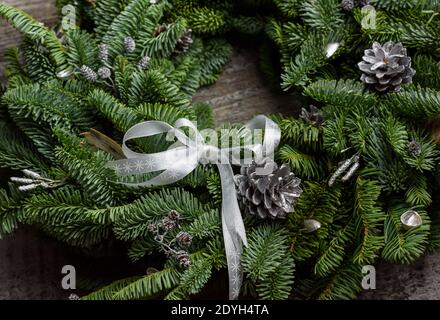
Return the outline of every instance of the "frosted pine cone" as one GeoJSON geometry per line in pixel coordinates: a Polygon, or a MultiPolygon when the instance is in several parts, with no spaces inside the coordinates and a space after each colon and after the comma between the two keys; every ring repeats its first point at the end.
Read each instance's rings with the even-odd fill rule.
{"type": "Polygon", "coordinates": [[[158,228],[158,225],[154,223],[152,223],[148,225],[147,230],[152,233],[153,233],[157,232],[158,228]]]}
{"type": "Polygon", "coordinates": [[[354,0],[342,0],[341,5],[340,3],[341,8],[345,11],[352,11],[354,9],[355,5],[355,4],[354,0]]]}
{"type": "MultiPolygon", "coordinates": [[[[192,29],[187,29],[184,33],[179,40],[178,40],[173,52],[176,56],[183,53],[187,51],[192,43],[193,43],[192,34],[192,29]]],[[[165,24],[162,24],[157,27],[154,34],[155,37],[159,36],[162,33],[168,30],[169,26],[165,24]]]]}
{"type": "Polygon", "coordinates": [[[99,77],[103,79],[107,79],[111,77],[111,70],[107,67],[102,67],[100,68],[99,68],[97,73],[99,77]]]}
{"type": "Polygon", "coordinates": [[[151,58],[147,56],[144,56],[138,63],[138,67],[143,70],[145,70],[148,66],[150,62],[151,58]]]}
{"type": "Polygon", "coordinates": [[[125,37],[124,40],[124,47],[127,52],[130,53],[134,52],[136,47],[136,44],[133,38],[129,37],[125,37]]]}
{"type": "Polygon", "coordinates": [[[92,82],[96,82],[98,78],[98,77],[97,73],[90,68],[90,67],[83,65],[80,70],[82,75],[88,80],[92,82]]]}
{"type": "Polygon", "coordinates": [[[176,240],[178,244],[185,247],[186,246],[190,246],[192,242],[193,237],[188,233],[186,232],[179,232],[176,237],[176,240]]]}
{"type": "Polygon", "coordinates": [[[176,211],[175,210],[171,210],[168,215],[167,217],[172,220],[177,222],[180,218],[180,214],[176,211]]]}
{"type": "Polygon", "coordinates": [[[177,226],[177,221],[169,218],[170,217],[164,217],[166,218],[162,219],[161,225],[162,229],[166,231],[170,231],[174,230],[177,226]]]}
{"type": "Polygon", "coordinates": [[[357,2],[358,6],[362,7],[366,6],[370,4],[370,0],[357,0],[357,2]]]}
{"type": "Polygon", "coordinates": [[[108,49],[108,45],[106,44],[101,44],[99,47],[99,51],[98,56],[100,60],[100,61],[104,63],[108,61],[108,56],[109,54],[108,49]]]}
{"type": "Polygon", "coordinates": [[[412,83],[412,78],[415,74],[415,70],[411,68],[411,59],[407,54],[406,50],[401,43],[396,43],[389,41],[382,46],[378,42],[373,43],[372,49],[365,50],[365,54],[363,57],[363,61],[358,64],[359,68],[363,73],[361,77],[361,80],[375,89],[380,92],[399,91],[402,84],[407,84],[412,83]]]}
{"type": "Polygon", "coordinates": [[[175,258],[179,264],[182,268],[188,268],[190,265],[190,259],[189,254],[185,251],[181,250],[183,251],[179,251],[175,254],[175,258]]]}
{"type": "Polygon", "coordinates": [[[192,43],[193,43],[192,36],[192,30],[190,29],[188,29],[182,36],[178,41],[174,50],[174,53],[177,54],[181,54],[187,51],[192,43]]]}
{"type": "Polygon", "coordinates": [[[234,180],[237,187],[237,194],[241,209],[252,215],[256,215],[262,218],[286,218],[287,214],[294,211],[294,207],[296,200],[300,197],[302,190],[300,187],[301,180],[292,173],[286,163],[279,167],[271,160],[267,159],[257,164],[258,163],[254,163],[247,167],[242,167],[240,174],[234,176],[234,180]],[[257,175],[256,168],[264,168],[268,163],[273,163],[273,168],[272,173],[265,175],[257,175]]]}

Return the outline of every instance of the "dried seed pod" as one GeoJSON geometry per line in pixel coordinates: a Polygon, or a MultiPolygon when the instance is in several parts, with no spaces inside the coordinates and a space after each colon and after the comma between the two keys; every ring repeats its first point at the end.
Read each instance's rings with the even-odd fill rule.
{"type": "Polygon", "coordinates": [[[106,63],[108,60],[109,52],[109,48],[107,44],[101,44],[99,47],[99,51],[98,56],[100,60],[102,63],[106,63]]]}
{"type": "Polygon", "coordinates": [[[342,0],[341,4],[340,5],[343,10],[349,12],[353,10],[355,6],[355,4],[354,0],[342,0]]]}
{"type": "Polygon", "coordinates": [[[23,185],[18,187],[19,191],[25,192],[30,191],[37,189],[40,185],[41,184],[26,184],[28,185],[23,185]]]}
{"type": "Polygon", "coordinates": [[[12,177],[10,178],[12,182],[15,182],[25,184],[29,184],[38,183],[39,181],[27,178],[16,177],[12,177]]]}
{"type": "Polygon", "coordinates": [[[414,140],[412,140],[408,145],[408,151],[410,155],[414,157],[418,157],[420,155],[421,151],[421,147],[420,143],[414,140]]]}
{"type": "Polygon", "coordinates": [[[168,218],[170,217],[166,217],[162,220],[161,225],[162,229],[166,231],[170,231],[174,230],[177,226],[177,221],[173,219],[168,218]]]}
{"type": "Polygon", "coordinates": [[[328,183],[329,187],[333,186],[333,185],[338,177],[347,170],[352,163],[355,162],[356,156],[354,156],[350,158],[342,162],[342,163],[331,177],[328,183]]]}
{"type": "Polygon", "coordinates": [[[342,177],[341,181],[344,182],[348,181],[354,174],[358,169],[360,167],[360,163],[359,162],[355,162],[345,175],[342,177]]]}
{"type": "Polygon", "coordinates": [[[187,51],[192,43],[193,43],[192,35],[192,31],[191,29],[187,29],[180,39],[178,41],[176,45],[174,50],[174,54],[178,55],[183,53],[187,51]]]}
{"type": "Polygon", "coordinates": [[[22,172],[27,176],[34,179],[42,179],[43,177],[39,174],[31,170],[27,169],[23,169],[22,172]]]}
{"type": "Polygon", "coordinates": [[[309,112],[306,108],[302,108],[299,118],[300,119],[305,123],[314,125],[315,126],[319,126],[323,123],[324,119],[320,111],[316,106],[312,105],[311,104],[309,108],[310,110],[309,112]]]}
{"type": "Polygon", "coordinates": [[[182,250],[175,253],[174,257],[182,268],[188,268],[190,265],[190,258],[188,252],[182,250]]]}
{"type": "Polygon", "coordinates": [[[157,232],[158,228],[157,224],[153,223],[152,223],[148,225],[147,230],[152,233],[153,233],[157,232]]]}
{"type": "Polygon", "coordinates": [[[177,221],[180,219],[180,215],[177,211],[173,210],[171,210],[168,215],[168,218],[172,220],[177,221]]]}

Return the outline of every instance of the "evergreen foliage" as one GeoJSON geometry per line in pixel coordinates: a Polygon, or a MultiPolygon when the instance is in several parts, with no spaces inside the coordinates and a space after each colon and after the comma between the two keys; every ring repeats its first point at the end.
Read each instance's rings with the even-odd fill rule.
{"type": "MultiPolygon", "coordinates": [[[[15,170],[16,176],[22,176],[19,170],[30,169],[45,178],[63,182],[56,188],[40,186],[26,192],[18,190],[15,183],[0,191],[0,238],[10,234],[21,224],[35,225],[56,239],[89,252],[100,252],[106,244],[123,243],[130,260],[141,264],[155,257],[161,269],[134,276],[128,275],[89,294],[83,299],[187,299],[201,294],[209,281],[223,281],[219,271],[226,268],[220,214],[221,196],[220,177],[212,165],[201,165],[186,178],[173,185],[150,189],[131,189],[117,182],[146,178],[142,177],[119,178],[106,164],[117,158],[123,134],[133,125],[146,120],[164,121],[171,124],[183,117],[196,121],[199,129],[213,128],[214,120],[210,106],[204,103],[192,103],[192,97],[198,88],[215,82],[233,50],[225,35],[236,33],[264,40],[263,57],[264,71],[280,81],[280,88],[301,97],[304,107],[311,103],[319,107],[324,122],[315,124],[292,116],[270,115],[282,130],[281,144],[276,153],[276,161],[287,163],[302,182],[303,192],[292,214],[283,222],[271,222],[244,217],[249,244],[243,253],[244,295],[261,299],[313,298],[322,299],[352,299],[361,290],[362,266],[375,263],[379,258],[398,263],[411,263],[427,252],[440,248],[440,220],[435,195],[439,190],[438,115],[440,111],[438,36],[440,32],[438,1],[373,0],[376,27],[363,23],[372,9],[355,8],[352,12],[343,11],[337,0],[253,0],[241,1],[223,0],[159,1],[155,4],[145,0],[76,1],[78,25],[58,33],[44,26],[22,11],[0,3],[0,15],[25,35],[23,46],[6,51],[8,87],[0,99],[0,167],[15,170]],[[374,41],[384,42],[397,40],[407,47],[417,73],[413,83],[394,93],[378,94],[362,84],[357,64],[374,41]],[[179,230],[191,234],[193,239],[188,251],[191,263],[187,269],[164,255],[164,243],[173,242],[179,230]],[[178,228],[169,231],[160,242],[151,230],[152,225],[161,223],[174,209],[180,217],[178,228]],[[399,217],[409,209],[416,210],[422,219],[422,226],[406,230],[399,217]],[[359,157],[358,169],[334,175],[346,160],[359,157]],[[321,227],[312,233],[303,225],[306,219],[319,220],[321,227]],[[183,50],[182,43],[190,28],[193,32],[191,45],[183,50]],[[123,42],[129,36],[136,46],[129,51],[123,42]],[[98,70],[108,68],[112,76],[104,78],[98,70]],[[107,45],[108,55],[103,59],[101,45],[107,45]],[[99,133],[90,139],[92,129],[99,133]]],[[[132,147],[141,153],[163,151],[169,146],[162,137],[134,143],[132,147]]],[[[74,1],[59,0],[59,8],[74,1]]]]}

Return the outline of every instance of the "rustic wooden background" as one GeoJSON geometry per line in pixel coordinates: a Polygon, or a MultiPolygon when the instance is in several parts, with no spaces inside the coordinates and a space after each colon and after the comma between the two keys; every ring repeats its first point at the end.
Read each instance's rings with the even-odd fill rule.
{"type": "MultiPolygon", "coordinates": [[[[1,2],[8,4],[16,6],[21,8],[39,20],[49,25],[53,25],[56,22],[57,18],[56,10],[54,5],[55,1],[53,0],[4,0],[1,2]]],[[[17,45],[21,38],[20,34],[7,23],[3,20],[0,19],[0,74],[4,75],[3,74],[4,65],[3,60],[4,49],[13,46],[17,45]]]]}
{"type": "MultiPolygon", "coordinates": [[[[0,241],[0,299],[69,299],[70,292],[61,289],[61,269],[63,265],[81,266],[83,262],[78,255],[66,251],[60,246],[29,227],[22,227],[15,234],[0,241]]],[[[297,112],[298,106],[294,98],[283,94],[267,86],[267,83],[258,70],[257,47],[252,43],[244,43],[240,40],[240,44],[236,45],[232,60],[226,67],[219,81],[212,86],[200,90],[194,100],[207,101],[213,106],[217,123],[243,121],[248,120],[257,114],[279,112],[293,114],[297,112]]],[[[423,258],[414,264],[407,266],[380,263],[377,272],[377,289],[362,293],[360,299],[440,299],[440,252],[423,258]]],[[[50,25],[56,21],[56,12],[52,0],[6,0],[5,2],[22,8],[40,20],[50,25]]],[[[4,48],[16,45],[20,39],[20,35],[4,22],[0,20],[0,70],[1,72],[4,48]]],[[[81,273],[81,267],[77,267],[77,272],[81,273]]]]}

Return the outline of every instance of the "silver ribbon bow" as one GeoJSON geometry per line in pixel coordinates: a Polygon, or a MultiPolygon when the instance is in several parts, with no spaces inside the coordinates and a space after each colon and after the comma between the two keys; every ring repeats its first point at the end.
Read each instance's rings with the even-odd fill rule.
{"type": "Polygon", "coordinates": [[[246,234],[236,195],[233,170],[230,161],[231,152],[236,152],[242,150],[250,150],[254,158],[245,157],[238,159],[232,155],[233,163],[249,163],[254,159],[258,160],[267,157],[272,157],[275,149],[279,143],[281,134],[278,125],[263,115],[255,117],[242,128],[250,131],[259,130],[264,130],[264,137],[262,143],[250,144],[241,147],[221,148],[206,144],[203,137],[191,121],[183,118],[178,120],[173,126],[161,121],[148,121],[137,124],[128,130],[124,137],[122,149],[127,159],[114,161],[109,164],[121,175],[129,175],[163,171],[148,181],[137,183],[123,183],[138,187],[148,187],[172,184],[180,180],[192,172],[198,166],[199,162],[216,164],[220,173],[222,192],[222,225],[229,278],[229,299],[237,299],[240,292],[243,275],[241,265],[241,257],[243,250],[243,244],[247,246],[246,234]],[[127,142],[134,139],[149,137],[164,133],[173,134],[178,141],[165,151],[152,154],[145,154],[134,152],[127,146],[127,142]],[[192,139],[182,131],[184,127],[192,129],[192,139]]]}

